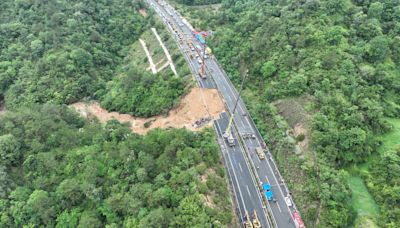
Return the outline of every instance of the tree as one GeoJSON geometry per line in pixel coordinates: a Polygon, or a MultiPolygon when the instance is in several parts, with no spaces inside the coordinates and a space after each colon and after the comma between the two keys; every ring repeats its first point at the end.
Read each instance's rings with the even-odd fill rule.
{"type": "Polygon", "coordinates": [[[266,61],[262,67],[261,71],[264,77],[271,77],[277,70],[277,69],[273,61],[267,61],[267,63],[266,61]]]}
{"type": "Polygon", "coordinates": [[[44,224],[49,225],[53,224],[52,220],[54,219],[54,214],[55,216],[53,204],[54,203],[49,196],[48,192],[41,190],[35,190],[30,196],[27,202],[26,206],[26,210],[31,216],[30,221],[35,224],[43,223],[44,224]]]}
{"type": "Polygon", "coordinates": [[[35,40],[31,42],[30,47],[32,52],[32,56],[35,58],[41,57],[42,53],[43,55],[44,48],[43,43],[42,41],[38,39],[39,40],[35,40]]]}
{"type": "Polygon", "coordinates": [[[379,21],[381,18],[381,17],[383,10],[384,6],[383,3],[379,2],[372,2],[368,9],[368,16],[374,18],[378,19],[379,21]]]}
{"type": "Polygon", "coordinates": [[[7,167],[11,165],[15,165],[19,163],[22,155],[21,150],[21,144],[17,140],[12,134],[7,134],[5,135],[1,135],[0,138],[0,164],[2,164],[6,166],[7,167]]]}
{"type": "Polygon", "coordinates": [[[91,227],[95,228],[103,226],[102,225],[102,224],[98,217],[96,212],[92,210],[86,210],[84,211],[83,211],[79,220],[78,228],[82,228],[91,227]]]}
{"type": "Polygon", "coordinates": [[[81,218],[81,213],[79,208],[75,208],[70,211],[67,211],[67,210],[61,213],[57,218],[57,222],[56,227],[59,228],[72,228],[77,227],[79,220],[80,216],[81,218]]]}
{"type": "Polygon", "coordinates": [[[382,61],[387,57],[390,52],[389,45],[389,41],[386,36],[378,36],[374,38],[373,38],[366,47],[366,52],[369,57],[372,61],[382,61]]]}

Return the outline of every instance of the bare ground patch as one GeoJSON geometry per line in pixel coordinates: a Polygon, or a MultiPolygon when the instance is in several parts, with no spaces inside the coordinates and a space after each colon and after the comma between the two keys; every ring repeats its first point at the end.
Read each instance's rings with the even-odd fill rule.
{"type": "MultiPolygon", "coordinates": [[[[216,208],[217,207],[214,203],[213,201],[213,197],[214,193],[212,192],[208,194],[203,194],[201,195],[203,198],[205,205],[212,208],[216,208]]],[[[211,168],[209,168],[203,173],[205,174],[200,175],[200,180],[202,183],[206,183],[209,175],[211,174],[215,174],[215,170],[211,168]]]]}
{"type": "Polygon", "coordinates": [[[279,113],[287,122],[291,130],[289,130],[288,135],[293,138],[297,138],[295,151],[300,153],[298,155],[290,151],[284,151],[282,154],[283,161],[287,170],[286,177],[293,185],[292,190],[293,194],[297,200],[297,203],[301,205],[302,212],[306,214],[313,226],[317,226],[321,211],[321,203],[318,199],[314,199],[307,197],[308,192],[303,186],[309,181],[307,172],[316,172],[317,176],[317,182],[319,182],[319,169],[315,154],[310,145],[311,137],[311,128],[313,113],[307,110],[309,105],[312,104],[312,98],[305,96],[300,97],[282,99],[272,103],[277,108],[279,113]],[[303,163],[299,161],[304,160],[303,163]]]}
{"type": "Polygon", "coordinates": [[[292,130],[290,133],[293,137],[297,138],[301,135],[304,135],[304,139],[296,143],[306,155],[309,155],[309,146],[312,115],[305,109],[311,103],[311,98],[306,96],[301,97],[281,99],[273,103],[277,108],[280,114],[285,118],[292,130]]]}
{"type": "Polygon", "coordinates": [[[147,13],[146,9],[139,9],[139,13],[144,17],[147,17],[147,13]]]}
{"type": "Polygon", "coordinates": [[[213,119],[218,118],[219,114],[225,110],[222,100],[217,90],[213,89],[207,89],[193,88],[187,95],[183,97],[179,106],[170,111],[167,117],[161,116],[161,115],[148,118],[139,118],[126,114],[122,114],[115,112],[110,112],[102,108],[98,102],[85,103],[83,102],[78,102],[71,105],[76,111],[86,118],[94,115],[102,124],[112,119],[116,119],[120,122],[130,122],[132,131],[139,134],[145,134],[149,131],[156,128],[186,128],[193,131],[197,131],[203,129],[203,128],[212,126],[212,121],[200,128],[196,128],[192,125],[195,121],[208,116],[207,109],[203,101],[202,96],[207,104],[209,112],[213,119]],[[150,126],[146,128],[144,124],[149,121],[152,122],[150,126]]]}

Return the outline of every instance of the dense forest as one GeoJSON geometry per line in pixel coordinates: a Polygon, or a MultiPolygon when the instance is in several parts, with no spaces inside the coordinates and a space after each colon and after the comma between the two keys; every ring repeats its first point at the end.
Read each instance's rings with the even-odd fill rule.
{"type": "Polygon", "coordinates": [[[228,224],[232,219],[229,196],[223,167],[220,161],[219,151],[212,130],[199,133],[192,133],[186,130],[155,130],[144,136],[132,134],[127,126],[111,120],[104,127],[94,121],[86,122],[66,106],[44,105],[36,105],[3,114],[0,118],[0,227],[44,226],[53,227],[144,227],[199,227],[228,224]],[[205,196],[210,200],[210,205],[205,206],[205,196]]]}
{"type": "Polygon", "coordinates": [[[75,102],[84,98],[99,99],[109,109],[142,116],[149,116],[162,113],[172,107],[183,91],[184,83],[181,78],[171,78],[172,73],[157,74],[154,78],[136,67],[123,68],[122,64],[127,64],[124,60],[130,50],[130,45],[136,41],[144,31],[155,24],[155,20],[151,13],[145,18],[136,11],[147,6],[143,1],[122,1],[118,3],[106,0],[96,1],[79,1],[73,0],[53,1],[25,0],[9,0],[0,2],[0,72],[0,100],[5,100],[6,108],[12,108],[34,103],[41,103],[50,102],[59,104],[75,102]],[[135,93],[121,98],[113,96],[117,92],[109,92],[117,87],[122,91],[131,90],[135,93]],[[108,87],[107,83],[114,79],[113,87],[108,87]],[[126,83],[129,79],[133,82],[126,83]],[[155,106],[154,110],[148,109],[155,106]],[[144,94],[147,90],[152,91],[144,94]]]}
{"type": "Polygon", "coordinates": [[[95,92],[104,87],[106,82],[112,78],[115,70],[122,60],[127,48],[143,31],[147,23],[143,17],[133,12],[140,7],[137,2],[132,5],[132,1],[122,1],[119,5],[106,0],[98,1],[65,1],[7,0],[0,3],[1,10],[0,15],[1,22],[0,27],[0,94],[5,97],[6,106],[10,108],[37,102],[71,103],[87,96],[93,96],[95,92]]]}
{"type": "MultiPolygon", "coordinates": [[[[306,108],[312,115],[310,130],[312,148],[315,156],[304,162],[304,156],[280,162],[281,168],[289,182],[308,225],[323,227],[345,227],[354,223],[355,216],[351,203],[351,192],[346,182],[347,173],[344,169],[352,165],[365,162],[371,154],[375,154],[380,143],[376,136],[390,130],[384,117],[400,117],[400,2],[391,0],[369,1],[353,0],[262,1],[250,0],[224,0],[218,14],[200,14],[194,9],[186,15],[194,21],[201,20],[195,26],[214,31],[209,44],[231,78],[237,85],[240,80],[240,69],[249,68],[249,76],[244,93],[245,99],[250,106],[251,112],[276,157],[288,157],[287,151],[293,151],[293,145],[285,137],[287,130],[278,109],[272,104],[280,100],[293,97],[307,97],[310,103],[306,108]],[[305,176],[301,182],[295,180],[301,174],[305,176]],[[210,17],[200,18],[205,15],[210,17]]],[[[365,179],[382,212],[376,223],[383,227],[394,227],[400,223],[398,179],[398,151],[389,151],[378,158],[369,178],[365,179]]]]}
{"type": "MultiPolygon", "coordinates": [[[[184,129],[166,130],[157,129],[144,136],[132,134],[128,125],[113,120],[102,126],[94,119],[84,120],[65,105],[83,99],[98,99],[104,103],[119,104],[109,109],[119,110],[123,107],[129,107],[125,112],[146,116],[162,113],[169,109],[184,91],[185,81],[168,71],[164,74],[150,75],[130,62],[143,60],[142,56],[128,56],[132,45],[150,27],[157,25],[151,11],[144,15],[139,14],[138,10],[146,7],[143,1],[73,0],[47,1],[35,0],[6,0],[0,2],[0,105],[5,103],[6,111],[0,108],[0,227],[212,227],[230,226],[234,218],[224,169],[220,161],[219,151],[212,130],[196,133],[184,129]],[[125,97],[112,97],[113,91],[129,94],[125,97]]],[[[174,52],[174,60],[179,59],[174,52]]]]}
{"type": "MultiPolygon", "coordinates": [[[[193,79],[186,61],[181,53],[180,53],[176,43],[160,20],[155,19],[151,25],[160,33],[160,37],[165,44],[171,54],[171,58],[176,68],[178,76],[175,75],[169,67],[157,72],[156,74],[151,73],[148,69],[149,64],[146,55],[138,41],[132,45],[128,54],[124,59],[122,64],[123,66],[118,75],[111,80],[107,85],[105,89],[106,93],[100,98],[102,107],[112,111],[131,114],[136,116],[147,117],[153,116],[159,114],[167,114],[169,110],[179,102],[181,97],[193,83],[190,83],[193,79]]],[[[165,61],[165,54],[153,33],[148,30],[142,34],[141,39],[146,41],[154,62],[161,62],[165,61]]]]}
{"type": "Polygon", "coordinates": [[[174,0],[177,2],[182,4],[194,6],[195,5],[203,5],[212,4],[221,3],[221,0],[174,0]]]}

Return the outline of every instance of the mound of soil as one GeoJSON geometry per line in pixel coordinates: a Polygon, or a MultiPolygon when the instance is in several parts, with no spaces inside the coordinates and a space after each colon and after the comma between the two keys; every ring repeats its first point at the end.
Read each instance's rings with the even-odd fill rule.
{"type": "Polygon", "coordinates": [[[195,128],[193,125],[195,121],[208,116],[208,111],[211,116],[214,119],[218,118],[220,113],[225,111],[223,102],[217,90],[213,89],[209,89],[193,88],[187,95],[183,97],[178,107],[170,111],[167,117],[161,116],[156,116],[149,118],[139,118],[126,114],[121,114],[117,112],[110,112],[102,108],[98,102],[94,102],[88,103],[78,102],[71,105],[78,113],[87,118],[91,116],[97,117],[102,124],[112,119],[116,119],[120,122],[130,122],[132,131],[139,134],[145,134],[150,130],[156,128],[186,128],[193,131],[197,131],[203,128],[212,126],[212,121],[205,125],[199,128],[195,128]],[[152,122],[146,129],[145,123],[149,124],[148,122],[152,122]]]}

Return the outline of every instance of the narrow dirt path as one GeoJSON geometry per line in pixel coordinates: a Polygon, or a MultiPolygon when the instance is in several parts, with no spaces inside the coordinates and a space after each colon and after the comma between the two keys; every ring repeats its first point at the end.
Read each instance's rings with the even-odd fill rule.
{"type": "Polygon", "coordinates": [[[150,68],[153,74],[156,74],[157,72],[156,68],[150,53],[148,49],[147,48],[146,43],[141,39],[139,39],[140,42],[145,52],[149,62],[150,66],[150,68]]]}
{"type": "Polygon", "coordinates": [[[157,32],[155,28],[151,28],[151,29],[156,37],[158,41],[163,49],[166,56],[170,64],[171,69],[176,76],[178,76],[177,72],[174,65],[171,57],[168,50],[165,46],[157,32]]]}

